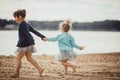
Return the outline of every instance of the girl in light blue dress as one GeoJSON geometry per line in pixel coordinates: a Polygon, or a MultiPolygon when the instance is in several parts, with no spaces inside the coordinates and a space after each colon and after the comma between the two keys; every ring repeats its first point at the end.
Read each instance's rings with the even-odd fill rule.
{"type": "Polygon", "coordinates": [[[77,56],[77,55],[73,50],[73,48],[76,48],[80,50],[83,50],[85,48],[82,46],[78,46],[75,42],[74,37],[69,34],[71,33],[68,33],[70,29],[71,25],[70,20],[67,20],[63,22],[60,24],[60,29],[62,33],[56,36],[57,37],[49,38],[43,38],[44,41],[50,41],[54,42],[57,41],[58,43],[59,48],[60,52],[59,57],[58,55],[58,59],[64,67],[65,71],[65,74],[67,74],[67,68],[70,67],[72,68],[74,74],[75,71],[76,73],[76,65],[74,65],[68,62],[68,60],[72,60],[76,58],[77,56]]]}

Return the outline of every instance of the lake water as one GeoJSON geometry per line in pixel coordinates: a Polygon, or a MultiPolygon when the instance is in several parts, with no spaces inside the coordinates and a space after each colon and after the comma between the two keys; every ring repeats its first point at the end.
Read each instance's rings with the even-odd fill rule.
{"type": "MultiPolygon", "coordinates": [[[[82,51],[75,49],[74,50],[75,52],[79,54],[94,53],[115,52],[120,52],[120,32],[116,32],[94,31],[71,31],[70,33],[74,36],[76,43],[80,45],[84,45],[86,48],[82,51]]],[[[18,32],[16,31],[6,31],[2,30],[1,32],[0,30],[0,55],[15,55],[14,52],[16,50],[16,46],[18,39],[18,32]]],[[[35,40],[37,52],[35,53],[34,54],[34,55],[38,55],[39,53],[39,55],[44,54],[54,55],[58,53],[59,51],[58,47],[56,42],[45,42],[41,41],[41,39],[35,35],[33,34],[32,34],[35,40]]],[[[59,31],[38,31],[40,32],[48,37],[53,37],[60,33],[59,31]]]]}

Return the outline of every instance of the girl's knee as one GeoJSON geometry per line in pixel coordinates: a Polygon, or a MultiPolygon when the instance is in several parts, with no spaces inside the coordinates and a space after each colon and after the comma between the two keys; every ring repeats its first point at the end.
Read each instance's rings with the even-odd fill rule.
{"type": "Polygon", "coordinates": [[[21,60],[23,58],[24,54],[25,53],[22,52],[18,53],[18,54],[16,58],[17,60],[21,60]]]}
{"type": "Polygon", "coordinates": [[[28,57],[27,55],[26,59],[27,57],[27,61],[31,62],[32,60],[33,62],[33,58],[30,56],[28,57]]]}
{"type": "Polygon", "coordinates": [[[23,57],[18,57],[20,56],[16,57],[16,60],[21,60],[22,58],[23,57]]]}
{"type": "Polygon", "coordinates": [[[28,62],[29,61],[30,62],[32,58],[31,55],[26,54],[26,58],[28,62]]]}
{"type": "Polygon", "coordinates": [[[27,61],[31,62],[29,61],[31,61],[31,57],[27,57],[27,61]]]}

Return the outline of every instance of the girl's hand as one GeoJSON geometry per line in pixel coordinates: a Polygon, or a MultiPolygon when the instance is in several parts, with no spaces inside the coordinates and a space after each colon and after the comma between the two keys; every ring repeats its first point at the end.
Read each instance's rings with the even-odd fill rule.
{"type": "Polygon", "coordinates": [[[86,47],[84,46],[82,46],[81,45],[80,50],[82,50],[86,47]]]}
{"type": "Polygon", "coordinates": [[[44,41],[46,41],[46,38],[41,39],[44,41]]]}

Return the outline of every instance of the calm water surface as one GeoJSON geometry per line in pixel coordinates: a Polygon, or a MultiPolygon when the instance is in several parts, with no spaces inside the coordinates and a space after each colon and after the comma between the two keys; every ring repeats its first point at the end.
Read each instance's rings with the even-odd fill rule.
{"type": "MultiPolygon", "coordinates": [[[[94,53],[111,52],[120,52],[120,32],[112,32],[96,31],[71,31],[70,33],[73,35],[75,39],[77,44],[82,45],[84,45],[86,48],[82,51],[75,49],[74,50],[75,52],[79,54],[94,53]]],[[[18,39],[18,32],[16,31],[6,31],[2,30],[1,32],[0,30],[0,55],[15,55],[14,52],[16,50],[16,46],[18,39]]],[[[41,41],[41,39],[35,35],[33,34],[32,34],[35,40],[37,52],[35,53],[34,54],[34,55],[38,55],[39,53],[39,55],[44,54],[54,55],[60,52],[59,51],[59,50],[56,42],[45,42],[41,41]]],[[[59,31],[38,31],[40,32],[46,36],[49,37],[53,37],[60,33],[59,31]]]]}

